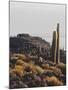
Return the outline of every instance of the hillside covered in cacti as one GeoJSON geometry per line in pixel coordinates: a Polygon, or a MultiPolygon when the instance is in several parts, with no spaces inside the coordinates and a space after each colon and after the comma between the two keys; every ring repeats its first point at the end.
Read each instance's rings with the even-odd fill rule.
{"type": "Polygon", "coordinates": [[[56,56],[57,56],[56,52],[57,48],[55,47],[56,41],[53,40],[57,39],[53,37],[55,37],[55,33],[53,36],[52,46],[46,41],[39,37],[33,37],[28,34],[19,34],[15,37],[10,37],[10,58],[9,65],[10,63],[9,68],[10,66],[9,71],[10,82],[9,84],[11,85],[9,85],[11,89],[16,88],[21,88],[36,87],[40,87],[55,86],[59,86],[66,85],[66,51],[65,51],[61,49],[61,51],[59,48],[60,56],[60,63],[56,62],[57,58],[56,56]]]}

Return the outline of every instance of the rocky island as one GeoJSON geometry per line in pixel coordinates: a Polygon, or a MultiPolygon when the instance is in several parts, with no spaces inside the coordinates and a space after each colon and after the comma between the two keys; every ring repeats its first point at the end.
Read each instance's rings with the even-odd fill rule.
{"type": "Polygon", "coordinates": [[[57,38],[59,34],[57,33],[58,32],[59,24],[57,27],[57,32],[56,31],[53,33],[53,38],[52,45],[50,45],[50,43],[40,37],[35,37],[28,34],[18,34],[18,35],[14,37],[10,37],[10,61],[9,61],[10,63],[9,68],[10,66],[9,73],[10,81],[9,85],[11,89],[16,88],[20,88],[37,87],[54,86],[59,86],[66,85],[66,51],[62,49],[59,49],[59,42],[57,38]]]}

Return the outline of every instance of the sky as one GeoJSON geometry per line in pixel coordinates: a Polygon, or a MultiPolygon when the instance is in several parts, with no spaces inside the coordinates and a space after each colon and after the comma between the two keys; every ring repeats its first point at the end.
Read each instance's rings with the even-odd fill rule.
{"type": "Polygon", "coordinates": [[[66,9],[65,5],[61,4],[62,5],[58,4],[49,4],[45,3],[45,4],[40,3],[36,3],[20,2],[10,2],[10,36],[16,36],[18,34],[23,33],[27,33],[33,36],[37,36],[41,37],[52,44],[53,32],[55,29],[56,31],[57,25],[58,22],[60,25],[59,31],[60,33],[60,48],[62,48],[66,49],[65,44],[66,34],[65,30],[66,32],[66,28],[65,25],[66,27],[65,23],[66,25],[65,16],[65,7],[66,9]]]}

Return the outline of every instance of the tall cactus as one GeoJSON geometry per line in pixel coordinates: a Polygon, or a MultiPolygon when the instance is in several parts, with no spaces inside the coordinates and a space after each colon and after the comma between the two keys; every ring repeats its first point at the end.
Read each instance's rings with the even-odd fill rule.
{"type": "Polygon", "coordinates": [[[57,46],[56,57],[56,63],[57,63],[61,62],[59,61],[60,59],[60,55],[59,44],[59,22],[57,25],[57,46]]]}
{"type": "Polygon", "coordinates": [[[52,48],[52,58],[54,62],[55,64],[56,62],[56,55],[57,43],[57,32],[55,31],[54,30],[53,35],[52,48]]]}
{"type": "Polygon", "coordinates": [[[56,64],[60,62],[60,55],[59,42],[59,22],[57,25],[57,31],[55,31],[54,30],[53,35],[52,48],[52,58],[54,62],[55,64],[56,62],[56,64]]]}

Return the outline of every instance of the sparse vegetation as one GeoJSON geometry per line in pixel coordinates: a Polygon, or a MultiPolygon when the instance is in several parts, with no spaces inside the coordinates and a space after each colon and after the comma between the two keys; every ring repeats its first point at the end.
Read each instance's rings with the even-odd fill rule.
{"type": "Polygon", "coordinates": [[[46,77],[46,81],[49,87],[50,86],[60,86],[64,84],[60,81],[59,80],[59,79],[54,76],[50,77],[46,77]]]}
{"type": "MultiPolygon", "coordinates": [[[[54,50],[51,54],[51,47],[49,43],[44,40],[40,39],[42,38],[36,37],[32,37],[29,35],[23,35],[25,36],[20,35],[14,38],[10,38],[10,50],[11,48],[10,53],[11,51],[10,56],[10,66],[9,64],[10,68],[9,71],[10,83],[10,87],[11,89],[16,88],[21,88],[36,87],[54,86],[59,86],[66,85],[66,64],[64,62],[66,61],[59,60],[62,62],[58,63],[57,64],[56,57],[56,53],[54,50]],[[52,53],[53,53],[55,52],[54,56],[52,58],[52,53]],[[54,59],[54,60],[51,59],[55,58],[54,59]],[[40,47],[41,45],[41,49],[40,47]]],[[[62,60],[62,56],[64,53],[64,58],[66,54],[64,52],[61,56],[60,54],[62,60]]],[[[55,42],[54,40],[53,45],[55,42]]],[[[55,48],[54,46],[53,49],[55,48]]]]}
{"type": "MultiPolygon", "coordinates": [[[[27,62],[27,60],[25,60],[26,59],[28,58],[25,56],[25,54],[21,54],[21,55],[19,54],[15,57],[17,57],[16,59],[12,58],[14,59],[10,60],[10,64],[11,64],[10,69],[10,88],[23,88],[32,87],[36,87],[51,86],[56,86],[65,85],[66,80],[65,77],[66,72],[65,74],[66,67],[65,69],[65,64],[61,63],[56,65],[52,64],[53,62],[50,63],[50,61],[47,65],[47,63],[43,64],[41,62],[41,67],[39,64],[37,65],[34,63],[30,61],[27,62]],[[25,58],[24,61],[23,59],[23,55],[25,58]],[[14,66],[14,68],[11,67],[13,64],[14,66]],[[20,55],[20,57],[18,56],[20,55]]],[[[15,55],[17,54],[12,54],[15,55]]],[[[14,57],[13,55],[12,57],[14,57]]]]}

